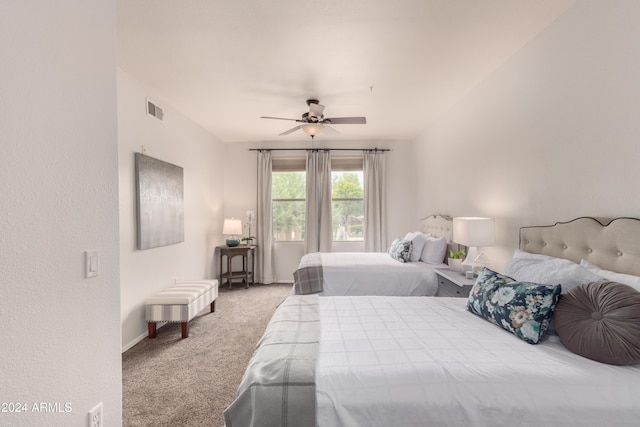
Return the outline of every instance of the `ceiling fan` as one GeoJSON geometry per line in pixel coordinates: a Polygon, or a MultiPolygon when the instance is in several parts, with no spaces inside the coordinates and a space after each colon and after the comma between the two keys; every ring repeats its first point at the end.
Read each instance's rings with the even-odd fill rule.
{"type": "Polygon", "coordinates": [[[293,119],[276,117],[262,116],[260,117],[267,119],[288,120],[297,122],[301,124],[279,134],[280,135],[287,135],[300,129],[312,138],[324,131],[328,133],[337,134],[341,133],[329,125],[336,124],[366,124],[366,117],[349,117],[325,118],[323,114],[325,106],[319,104],[319,101],[315,99],[308,99],[306,102],[309,107],[309,111],[302,114],[301,119],[293,119]]]}

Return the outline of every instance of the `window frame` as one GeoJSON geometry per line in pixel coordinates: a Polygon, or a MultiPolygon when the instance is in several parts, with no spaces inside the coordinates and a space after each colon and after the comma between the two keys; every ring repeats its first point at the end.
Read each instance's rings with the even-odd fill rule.
{"type": "MultiPolygon", "coordinates": [[[[363,219],[362,224],[364,224],[364,164],[364,160],[363,156],[354,156],[352,157],[340,157],[332,158],[332,196],[331,201],[333,206],[334,202],[361,202],[363,210],[363,219]],[[362,174],[363,178],[362,188],[363,194],[361,198],[333,198],[333,172],[358,172],[362,174]]],[[[335,243],[362,243],[365,237],[363,236],[357,239],[336,240],[336,233],[332,233],[333,235],[332,241],[335,243]]],[[[332,227],[334,226],[332,217],[332,227]]]]}
{"type": "Polygon", "coordinates": [[[273,173],[302,172],[306,182],[306,159],[303,157],[280,157],[272,159],[272,184],[271,209],[273,237],[275,243],[299,243],[304,242],[305,230],[304,217],[302,223],[301,239],[297,240],[292,240],[288,239],[282,240],[276,238],[277,230],[275,226],[276,217],[274,214],[274,207],[279,202],[302,202],[306,209],[306,184],[304,188],[304,198],[287,198],[277,199],[273,197],[273,173]]]}
{"type": "MultiPolygon", "coordinates": [[[[363,195],[361,198],[333,198],[333,172],[357,172],[364,173],[364,160],[363,156],[341,156],[341,157],[331,157],[332,179],[331,200],[333,212],[334,202],[361,202],[363,206],[363,224],[364,222],[364,181],[362,185],[363,195]]],[[[276,157],[272,159],[272,180],[273,178],[273,173],[290,172],[303,172],[306,180],[306,157],[276,157]]],[[[303,243],[306,237],[305,232],[306,224],[303,223],[302,236],[301,240],[279,240],[275,238],[276,231],[274,209],[275,204],[279,202],[303,202],[306,210],[306,184],[304,198],[289,198],[277,199],[273,197],[273,186],[272,189],[272,219],[274,234],[274,242],[279,243],[303,243]]],[[[363,238],[352,240],[336,240],[336,233],[332,232],[332,241],[335,243],[363,243],[363,238]]],[[[332,230],[333,228],[333,217],[332,219],[332,230]]]]}

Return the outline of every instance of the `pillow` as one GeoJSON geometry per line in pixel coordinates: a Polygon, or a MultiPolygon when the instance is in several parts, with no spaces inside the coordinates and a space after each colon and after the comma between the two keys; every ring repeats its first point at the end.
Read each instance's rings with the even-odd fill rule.
{"type": "Polygon", "coordinates": [[[582,266],[587,269],[593,273],[611,281],[619,283],[633,287],[635,290],[640,291],[640,277],[628,274],[619,273],[607,270],[602,269],[594,265],[583,259],[580,264],[582,266]]]}
{"type": "Polygon", "coordinates": [[[414,238],[415,236],[420,235],[421,235],[426,238],[427,237],[431,236],[430,234],[421,232],[419,231],[415,231],[413,232],[408,232],[404,238],[406,240],[410,240],[414,238]]]}
{"type": "Polygon", "coordinates": [[[564,345],[573,352],[587,358],[601,362],[616,365],[640,364],[640,292],[627,285],[606,281],[576,287],[561,297],[554,314],[556,331],[564,345]]]}
{"type": "Polygon", "coordinates": [[[447,243],[446,238],[440,237],[428,236],[420,257],[420,260],[426,263],[433,264],[440,264],[444,262],[445,257],[447,250],[447,243]]]}
{"type": "Polygon", "coordinates": [[[575,287],[587,283],[599,281],[602,277],[571,261],[559,258],[550,257],[546,258],[530,257],[515,257],[508,260],[505,266],[505,274],[519,281],[532,282],[547,285],[562,284],[562,292],[566,292],[575,287]]]}
{"type": "Polygon", "coordinates": [[[559,259],[561,258],[554,257],[547,255],[530,253],[519,249],[516,249],[513,254],[513,258],[526,258],[531,259],[546,260],[559,259]]]}
{"type": "Polygon", "coordinates": [[[412,249],[412,242],[409,240],[400,239],[396,238],[392,243],[390,247],[388,252],[391,257],[403,263],[408,262],[409,260],[412,249]]]}
{"type": "Polygon", "coordinates": [[[410,232],[405,236],[404,240],[411,240],[412,244],[412,250],[410,256],[410,262],[415,262],[420,261],[421,254],[424,247],[426,243],[426,237],[429,236],[419,232],[410,232]]]}
{"type": "Polygon", "coordinates": [[[467,305],[469,311],[495,324],[512,333],[521,339],[531,344],[538,344],[547,330],[552,315],[561,291],[561,285],[543,285],[535,283],[514,281],[510,277],[502,275],[485,267],[478,277],[470,293],[467,305]]]}

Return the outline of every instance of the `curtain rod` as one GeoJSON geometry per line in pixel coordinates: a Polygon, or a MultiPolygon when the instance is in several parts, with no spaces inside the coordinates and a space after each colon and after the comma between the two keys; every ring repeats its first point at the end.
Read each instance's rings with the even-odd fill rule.
{"type": "Polygon", "coordinates": [[[361,151],[384,152],[391,151],[391,149],[382,149],[377,148],[369,149],[345,148],[250,148],[249,151],[311,151],[361,151]]]}

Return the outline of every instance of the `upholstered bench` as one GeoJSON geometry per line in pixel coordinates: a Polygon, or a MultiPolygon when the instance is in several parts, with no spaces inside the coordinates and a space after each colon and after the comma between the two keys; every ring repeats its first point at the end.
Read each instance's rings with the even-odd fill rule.
{"type": "Polygon", "coordinates": [[[155,338],[157,322],[180,322],[182,325],[182,338],[189,337],[188,322],[208,305],[210,305],[210,311],[215,313],[215,301],[218,295],[218,280],[202,280],[200,281],[192,281],[177,283],[151,297],[146,300],[146,305],[145,316],[148,323],[148,338],[155,338]]]}

